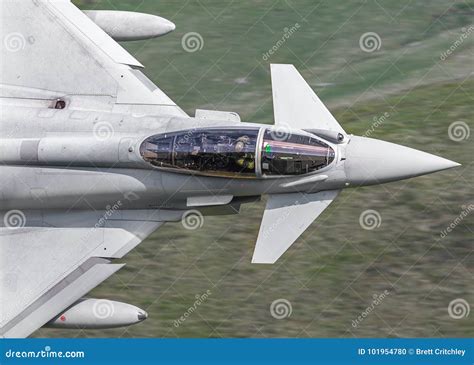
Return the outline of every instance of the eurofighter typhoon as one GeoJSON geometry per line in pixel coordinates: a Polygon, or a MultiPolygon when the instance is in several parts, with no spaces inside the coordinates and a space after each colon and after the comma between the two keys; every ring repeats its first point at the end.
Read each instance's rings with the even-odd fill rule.
{"type": "Polygon", "coordinates": [[[273,264],[337,196],[341,189],[397,181],[458,166],[455,162],[396,144],[347,134],[292,65],[271,64],[274,112],[274,126],[242,122],[235,112],[196,110],[194,117],[189,116],[141,72],[143,66],[116,42],[157,37],[174,30],[174,23],[153,15],[114,11],[81,11],[67,0],[6,0],[1,2],[0,157],[0,337],[26,337],[42,326],[66,328],[106,328],[130,325],[144,320],[148,313],[130,304],[85,297],[87,293],[124,265],[115,263],[166,222],[178,221],[188,214],[217,215],[238,213],[241,205],[266,195],[267,201],[252,259],[252,263],[273,264]],[[102,307],[105,303],[113,306],[105,316],[102,307]]]}

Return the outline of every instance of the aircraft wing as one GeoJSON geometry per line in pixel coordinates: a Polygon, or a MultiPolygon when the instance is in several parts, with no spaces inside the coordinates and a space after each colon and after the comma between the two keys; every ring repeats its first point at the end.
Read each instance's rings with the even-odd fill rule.
{"type": "Polygon", "coordinates": [[[187,116],[184,112],[162,91],[141,72],[142,65],[90,19],[68,0],[5,0],[0,3],[1,26],[0,31],[0,97],[11,98],[35,105],[50,105],[60,97],[76,109],[89,109],[145,115],[160,114],[176,116],[187,116]]]}
{"type": "Polygon", "coordinates": [[[336,198],[340,191],[338,190],[330,190],[311,194],[299,193],[275,194],[269,194],[267,202],[252,259],[252,263],[271,264],[275,263],[283,254],[327,207],[336,198]]]}
{"type": "Polygon", "coordinates": [[[163,213],[159,211],[116,211],[112,208],[106,211],[53,212],[49,211],[12,211],[0,213],[1,222],[0,231],[0,337],[26,337],[83,296],[92,289],[125,265],[112,263],[114,259],[121,258],[161,225],[164,219],[163,213]]]}

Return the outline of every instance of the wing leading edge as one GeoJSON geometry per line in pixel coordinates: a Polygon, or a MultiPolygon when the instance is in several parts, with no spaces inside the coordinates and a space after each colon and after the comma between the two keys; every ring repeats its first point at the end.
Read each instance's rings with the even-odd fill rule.
{"type": "Polygon", "coordinates": [[[63,97],[69,104],[79,108],[87,109],[93,104],[96,109],[121,112],[131,111],[139,113],[159,113],[167,115],[187,116],[170,98],[139,71],[142,65],[89,18],[68,0],[26,0],[20,1],[6,0],[1,2],[0,52],[0,97],[13,98],[53,99],[63,97]]]}
{"type": "MultiPolygon", "coordinates": [[[[104,213],[82,211],[84,212],[24,212],[18,213],[17,219],[23,220],[25,226],[17,228],[0,227],[0,337],[26,337],[83,296],[122,267],[124,265],[111,263],[113,259],[122,257],[163,224],[163,219],[173,219],[164,217],[159,211],[124,211],[116,212],[106,219],[104,213]]],[[[11,212],[3,212],[3,221],[7,222],[11,217],[11,212]]]]}

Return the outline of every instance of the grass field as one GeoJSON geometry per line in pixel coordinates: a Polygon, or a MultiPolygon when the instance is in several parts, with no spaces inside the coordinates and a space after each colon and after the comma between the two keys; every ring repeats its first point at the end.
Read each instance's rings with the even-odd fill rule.
{"type": "Polygon", "coordinates": [[[463,164],[460,168],[414,179],[380,186],[345,190],[274,266],[251,265],[250,260],[265,202],[246,205],[239,216],[206,217],[202,228],[194,231],[185,230],[180,224],[167,224],[122,260],[127,266],[92,292],[89,296],[129,302],[147,310],[150,316],[144,323],[127,328],[97,331],[66,331],[41,329],[35,336],[195,337],[468,337],[474,333],[473,315],[456,320],[448,315],[448,304],[459,297],[473,304],[473,262],[474,214],[469,214],[444,238],[441,233],[473,204],[473,137],[468,135],[474,128],[474,80],[472,76],[474,53],[474,32],[468,31],[474,10],[474,2],[429,1],[327,2],[302,1],[242,1],[104,1],[80,3],[85,8],[133,10],[158,14],[176,22],[177,31],[161,39],[124,44],[146,67],[146,73],[191,115],[194,109],[202,107],[239,112],[245,121],[272,123],[272,107],[269,62],[293,63],[328,105],[347,132],[387,140],[436,154],[463,164]],[[203,38],[203,48],[195,53],[185,52],[180,40],[187,32],[198,32],[203,38]],[[270,304],[281,297],[291,303],[292,313],[287,319],[276,319],[271,315],[270,304]],[[381,225],[373,230],[363,229],[358,221],[361,214],[368,209],[376,210],[381,216],[381,225]],[[365,32],[375,32],[380,38],[380,49],[364,53],[358,41],[365,32]],[[267,61],[262,55],[273,47],[289,27],[297,23],[301,26],[267,61]],[[463,139],[455,142],[448,132],[451,124],[460,121],[468,125],[463,139]],[[373,301],[373,296],[388,292],[365,318],[357,320],[373,301]],[[209,291],[209,296],[191,313],[197,295],[209,291]],[[464,35],[463,40],[444,61],[440,56],[464,35]],[[175,322],[186,313],[191,314],[181,324],[175,322]]]}
{"type": "Polygon", "coordinates": [[[430,1],[428,6],[425,1],[317,1],[312,0],[282,1],[267,0],[247,1],[169,1],[122,1],[95,1],[87,8],[133,10],[157,14],[174,21],[178,29],[161,39],[129,43],[125,45],[146,67],[146,73],[191,115],[197,106],[238,111],[245,120],[272,123],[271,89],[269,71],[269,63],[294,63],[323,99],[331,105],[344,104],[435,81],[461,78],[472,72],[472,57],[474,46],[474,38],[472,32],[446,61],[441,62],[440,57],[460,36],[472,20],[474,1],[430,1]],[[182,36],[190,32],[198,32],[203,38],[202,50],[192,53],[186,52],[181,45],[182,36]],[[380,50],[370,53],[362,51],[359,46],[360,37],[367,32],[374,32],[380,36],[380,50]],[[262,57],[285,35],[285,28],[290,28],[297,23],[301,26],[266,62],[262,57]]]}

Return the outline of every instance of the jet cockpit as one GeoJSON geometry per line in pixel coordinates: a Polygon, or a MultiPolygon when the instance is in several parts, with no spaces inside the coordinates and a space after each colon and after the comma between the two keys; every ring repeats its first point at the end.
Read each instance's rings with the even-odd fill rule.
{"type": "Polygon", "coordinates": [[[154,135],[145,139],[140,146],[140,153],[144,160],[158,168],[171,169],[178,171],[210,176],[245,178],[253,178],[287,176],[308,174],[328,166],[335,159],[335,151],[331,146],[312,134],[302,132],[296,133],[279,131],[268,127],[254,128],[211,128],[193,129],[176,132],[154,135]]]}

